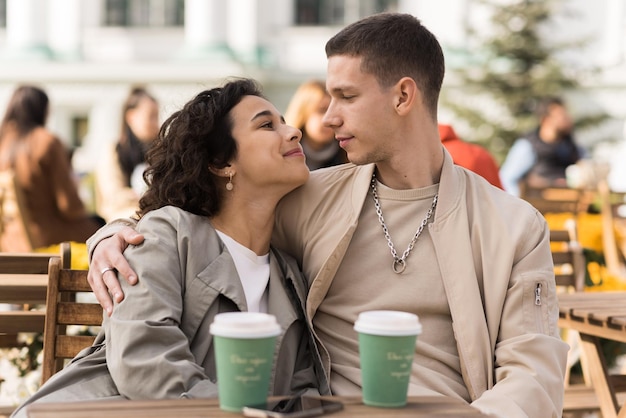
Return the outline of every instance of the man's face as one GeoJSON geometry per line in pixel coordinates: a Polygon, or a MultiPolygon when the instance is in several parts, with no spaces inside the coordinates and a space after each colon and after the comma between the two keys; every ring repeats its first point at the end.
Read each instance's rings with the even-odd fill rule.
{"type": "Polygon", "coordinates": [[[564,106],[559,105],[555,104],[550,107],[548,114],[547,119],[552,127],[559,137],[567,135],[571,133],[573,125],[572,120],[569,114],[564,106]]]}
{"type": "Polygon", "coordinates": [[[328,58],[327,89],[331,96],[331,102],[322,122],[333,129],[335,133],[335,138],[346,152],[349,160],[356,164],[363,164],[380,162],[388,160],[392,155],[394,132],[395,134],[394,119],[395,118],[393,88],[383,89],[373,75],[361,71],[361,57],[339,55],[328,58]]]}

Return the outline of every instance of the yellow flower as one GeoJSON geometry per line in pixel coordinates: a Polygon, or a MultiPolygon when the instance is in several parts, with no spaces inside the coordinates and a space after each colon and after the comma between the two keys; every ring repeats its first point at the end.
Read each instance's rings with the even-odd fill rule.
{"type": "Polygon", "coordinates": [[[588,286],[584,289],[589,292],[610,291],[621,291],[626,290],[626,280],[610,273],[608,269],[596,262],[590,262],[587,266],[591,280],[595,284],[592,286],[588,286]]]}

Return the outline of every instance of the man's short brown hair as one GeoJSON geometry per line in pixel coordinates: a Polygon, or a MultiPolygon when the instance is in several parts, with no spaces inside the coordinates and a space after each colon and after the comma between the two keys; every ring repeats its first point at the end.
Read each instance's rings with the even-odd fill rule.
{"type": "Polygon", "coordinates": [[[389,13],[381,13],[367,17],[347,26],[328,41],[326,45],[326,54],[328,58],[338,55],[362,57],[362,71],[374,75],[383,89],[393,85],[403,77],[410,77],[415,81],[423,96],[424,103],[435,120],[437,113],[437,105],[445,70],[443,51],[435,36],[423,26],[417,18],[409,14],[389,13]]]}

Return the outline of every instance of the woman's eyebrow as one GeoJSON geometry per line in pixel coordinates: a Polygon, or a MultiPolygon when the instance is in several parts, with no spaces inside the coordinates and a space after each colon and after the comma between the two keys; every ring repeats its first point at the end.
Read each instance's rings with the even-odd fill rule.
{"type": "Polygon", "coordinates": [[[268,116],[272,116],[272,112],[268,110],[265,110],[258,113],[252,117],[251,121],[253,121],[261,117],[268,116]]]}
{"type": "MultiPolygon", "coordinates": [[[[273,117],[273,113],[271,111],[267,110],[257,113],[251,120],[252,121],[253,121],[261,117],[268,116],[273,117]]],[[[280,115],[279,117],[282,123],[286,123],[286,122],[283,115],[280,115]]]]}

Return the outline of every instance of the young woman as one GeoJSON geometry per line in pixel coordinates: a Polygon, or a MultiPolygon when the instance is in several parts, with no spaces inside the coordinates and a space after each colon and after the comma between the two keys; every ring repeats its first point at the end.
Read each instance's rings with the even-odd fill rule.
{"type": "Polygon", "coordinates": [[[306,163],[310,170],[338,165],[348,161],[344,150],[339,147],[339,143],[335,140],[333,130],[321,123],[330,103],[330,96],[326,91],[324,82],[319,80],[310,80],[300,85],[294,94],[285,113],[287,123],[303,131],[302,145],[306,156],[306,163]]]}
{"type": "Polygon", "coordinates": [[[17,185],[24,196],[26,213],[21,213],[26,222],[22,225],[20,219],[4,220],[0,242],[0,250],[19,252],[30,251],[35,248],[46,247],[66,241],[83,242],[105,223],[101,219],[88,213],[79,195],[72,169],[68,150],[58,137],[45,128],[49,110],[49,98],[44,90],[36,86],[24,85],[16,88],[9,102],[3,119],[0,125],[0,170],[13,170],[17,185]]]}
{"type": "MultiPolygon", "coordinates": [[[[163,125],[156,143],[148,155],[149,168],[144,176],[150,186],[140,201],[140,219],[136,229],[146,238],[142,244],[128,247],[125,253],[138,276],[138,284],[124,288],[127,298],[114,306],[111,317],[105,316],[102,331],[93,346],[80,353],[69,366],[51,378],[27,403],[124,397],[131,399],[193,397],[217,397],[217,387],[213,343],[208,327],[217,313],[232,311],[261,311],[275,315],[283,331],[278,340],[271,389],[273,395],[286,395],[309,391],[328,393],[328,388],[314,340],[304,318],[304,302],[307,291],[305,279],[292,258],[270,246],[276,204],[282,197],[305,182],[309,175],[300,143],[301,131],[287,125],[273,105],[264,98],[253,81],[244,78],[201,93],[170,117],[163,125]]],[[[114,269],[105,268],[105,274],[114,278],[114,269]]],[[[14,416],[25,416],[23,407],[14,416]]]]}
{"type": "Polygon", "coordinates": [[[124,103],[122,113],[122,124],[119,138],[115,145],[110,147],[103,155],[98,164],[95,178],[96,182],[98,211],[107,221],[122,217],[134,216],[139,207],[139,199],[145,188],[141,177],[145,168],[146,154],[149,147],[156,138],[159,131],[159,106],[157,101],[144,87],[135,87],[130,92],[124,103]]]}

